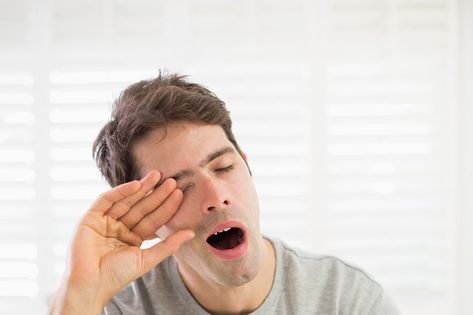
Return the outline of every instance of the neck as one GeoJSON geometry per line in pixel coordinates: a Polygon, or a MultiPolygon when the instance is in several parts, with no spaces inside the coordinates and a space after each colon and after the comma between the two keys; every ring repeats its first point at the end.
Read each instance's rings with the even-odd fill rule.
{"type": "Polygon", "coordinates": [[[200,278],[198,273],[188,272],[184,272],[179,268],[180,275],[187,288],[201,306],[209,312],[213,314],[223,314],[227,315],[232,314],[247,314],[257,309],[264,301],[271,290],[274,278],[276,261],[274,249],[270,241],[262,238],[262,262],[259,271],[254,279],[238,287],[230,287],[200,278]]]}

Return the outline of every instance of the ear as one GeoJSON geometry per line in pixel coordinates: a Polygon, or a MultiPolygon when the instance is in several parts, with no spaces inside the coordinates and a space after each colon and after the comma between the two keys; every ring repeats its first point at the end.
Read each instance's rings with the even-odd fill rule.
{"type": "Polygon", "coordinates": [[[248,162],[247,156],[245,152],[241,151],[240,152],[240,153],[245,162],[248,162]]]}
{"type": "Polygon", "coordinates": [[[250,176],[252,176],[252,173],[248,163],[247,155],[244,153],[246,152],[240,151],[240,155],[241,155],[248,169],[250,176]]]}

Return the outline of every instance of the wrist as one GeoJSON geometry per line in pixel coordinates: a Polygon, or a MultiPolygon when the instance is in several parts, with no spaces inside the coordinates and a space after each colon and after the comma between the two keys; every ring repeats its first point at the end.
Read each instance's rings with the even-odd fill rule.
{"type": "Polygon", "coordinates": [[[48,315],[81,315],[83,314],[98,315],[102,314],[104,306],[108,301],[99,298],[99,295],[91,289],[77,287],[69,283],[62,284],[52,299],[49,308],[48,315]]]}

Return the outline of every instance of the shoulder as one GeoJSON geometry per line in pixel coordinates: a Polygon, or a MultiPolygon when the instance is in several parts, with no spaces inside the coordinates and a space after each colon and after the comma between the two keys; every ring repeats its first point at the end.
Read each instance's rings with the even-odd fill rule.
{"type": "Polygon", "coordinates": [[[355,265],[337,257],[328,255],[317,255],[306,251],[291,247],[284,243],[279,241],[274,241],[275,246],[279,248],[279,253],[282,257],[280,263],[284,264],[284,269],[293,273],[302,272],[307,278],[317,278],[319,282],[322,280],[326,282],[335,281],[349,281],[351,282],[355,280],[377,287],[381,288],[381,286],[374,278],[361,268],[355,265]]]}
{"type": "MultiPolygon", "coordinates": [[[[317,255],[289,246],[279,240],[272,240],[276,250],[281,276],[280,280],[285,287],[292,288],[288,292],[296,292],[290,296],[284,296],[292,303],[301,303],[301,299],[307,303],[313,303],[315,308],[321,313],[330,314],[333,309],[338,309],[341,314],[383,314],[375,310],[381,307],[386,309],[386,305],[389,301],[382,286],[369,274],[361,268],[340,258],[328,255],[317,255]]],[[[391,313],[387,312],[385,314],[398,314],[395,312],[391,313]]]]}

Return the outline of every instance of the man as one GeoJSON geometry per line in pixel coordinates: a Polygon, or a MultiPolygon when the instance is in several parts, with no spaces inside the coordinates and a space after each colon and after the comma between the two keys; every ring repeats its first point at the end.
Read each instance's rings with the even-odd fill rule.
{"type": "Polygon", "coordinates": [[[231,120],[223,102],[207,89],[187,81],[181,76],[160,74],[157,78],[139,82],[127,88],[115,103],[112,118],[101,131],[94,145],[94,155],[100,170],[113,189],[99,196],[81,220],[73,239],[68,267],[61,285],[50,307],[50,314],[234,314],[397,314],[380,285],[362,271],[332,257],[310,255],[288,247],[280,241],[263,237],[260,231],[258,200],[246,156],[237,143],[231,129],[231,120]],[[157,236],[164,240],[148,249],[139,249],[143,241],[157,236]]]}

